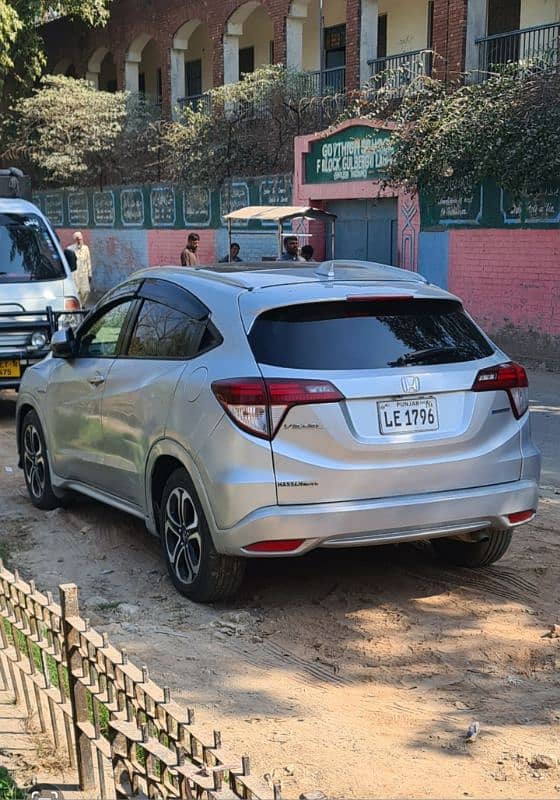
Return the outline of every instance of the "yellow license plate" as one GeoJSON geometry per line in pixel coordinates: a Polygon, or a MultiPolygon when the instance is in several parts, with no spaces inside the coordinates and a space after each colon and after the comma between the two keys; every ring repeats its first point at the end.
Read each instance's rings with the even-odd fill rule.
{"type": "Polygon", "coordinates": [[[0,378],[19,378],[21,373],[20,364],[18,360],[0,360],[0,378]]]}

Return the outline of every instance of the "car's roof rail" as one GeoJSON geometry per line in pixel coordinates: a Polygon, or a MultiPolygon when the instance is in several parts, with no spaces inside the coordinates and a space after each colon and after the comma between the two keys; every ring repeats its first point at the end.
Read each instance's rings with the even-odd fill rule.
{"type": "Polygon", "coordinates": [[[331,280],[342,279],[346,277],[345,273],[352,272],[359,270],[364,272],[364,279],[380,279],[427,282],[425,278],[417,273],[397,267],[375,262],[356,260],[335,259],[322,262],[314,272],[317,276],[331,280]]]}

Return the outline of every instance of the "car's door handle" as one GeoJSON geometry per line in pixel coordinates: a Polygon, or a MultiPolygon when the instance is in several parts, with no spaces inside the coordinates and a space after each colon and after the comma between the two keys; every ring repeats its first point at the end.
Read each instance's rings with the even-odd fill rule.
{"type": "Polygon", "coordinates": [[[88,382],[93,386],[97,386],[103,384],[105,381],[105,377],[99,373],[96,373],[96,374],[88,378],[88,382]]]}

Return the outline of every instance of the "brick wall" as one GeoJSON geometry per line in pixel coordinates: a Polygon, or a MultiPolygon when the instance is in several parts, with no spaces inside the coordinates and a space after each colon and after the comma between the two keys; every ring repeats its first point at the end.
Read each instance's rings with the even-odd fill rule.
{"type": "Polygon", "coordinates": [[[467,14],[467,0],[434,0],[433,43],[433,49],[437,56],[434,60],[434,72],[437,77],[445,80],[456,81],[464,69],[467,14]]]}
{"type": "MultiPolygon", "coordinates": [[[[52,70],[56,64],[66,57],[75,65],[78,76],[86,74],[88,60],[98,47],[106,47],[113,55],[117,70],[117,85],[123,89],[125,54],[138,34],[147,34],[153,38],[157,46],[162,74],[163,107],[168,110],[170,101],[170,52],[174,35],[185,22],[196,19],[206,24],[213,45],[212,66],[214,85],[223,83],[223,35],[229,18],[246,0],[160,0],[151,4],[140,0],[112,0],[110,21],[106,27],[90,30],[80,24],[64,19],[50,23],[42,28],[48,56],[48,68],[52,70]]],[[[434,50],[442,57],[434,63],[439,76],[453,80],[464,68],[467,0],[434,0],[434,50]]],[[[346,54],[346,87],[350,90],[358,86],[360,53],[359,49],[361,0],[346,0],[347,49],[346,54]]],[[[268,12],[273,25],[275,61],[280,63],[285,61],[285,24],[292,0],[259,0],[268,12]]]]}
{"type": "Polygon", "coordinates": [[[487,229],[483,230],[459,230],[450,232],[448,288],[462,297],[467,308],[489,329],[498,330],[508,325],[531,329],[541,333],[560,335],[560,234],[560,230],[512,230],[487,229]]]}

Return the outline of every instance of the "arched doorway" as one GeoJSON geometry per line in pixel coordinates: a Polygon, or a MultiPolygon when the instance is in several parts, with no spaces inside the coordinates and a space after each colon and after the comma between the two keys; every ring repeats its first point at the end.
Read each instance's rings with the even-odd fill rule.
{"type": "Polygon", "coordinates": [[[256,0],[248,0],[236,9],[227,21],[224,36],[224,83],[233,83],[237,81],[245,74],[252,72],[260,66],[274,63],[275,59],[274,48],[274,32],[272,20],[264,6],[256,0]]]}
{"type": "Polygon", "coordinates": [[[160,62],[159,50],[155,41],[147,34],[139,34],[132,42],[125,56],[125,88],[132,92],[138,92],[153,102],[161,104],[162,88],[162,72],[160,62]]]}
{"type": "Polygon", "coordinates": [[[171,54],[171,102],[173,111],[186,103],[198,109],[204,101],[204,95],[212,86],[212,41],[206,24],[198,19],[194,19],[184,23],[178,30],[173,39],[171,54]]]}
{"type": "Polygon", "coordinates": [[[289,67],[308,72],[314,76],[317,94],[324,93],[343,92],[345,85],[346,44],[346,0],[302,0],[292,0],[286,22],[286,58],[289,67]],[[320,11],[322,5],[322,19],[320,11]]]}
{"type": "Polygon", "coordinates": [[[93,53],[88,62],[86,77],[90,82],[100,90],[104,91],[115,92],[117,88],[117,83],[116,66],[112,55],[106,47],[99,47],[93,53]]]}

